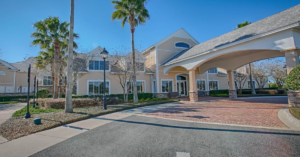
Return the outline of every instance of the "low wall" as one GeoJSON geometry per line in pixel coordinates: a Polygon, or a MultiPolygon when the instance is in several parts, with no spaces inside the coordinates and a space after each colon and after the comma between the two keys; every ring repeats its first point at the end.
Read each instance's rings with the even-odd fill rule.
{"type": "Polygon", "coordinates": [[[288,91],[288,99],[289,107],[300,107],[300,91],[288,91]]]}

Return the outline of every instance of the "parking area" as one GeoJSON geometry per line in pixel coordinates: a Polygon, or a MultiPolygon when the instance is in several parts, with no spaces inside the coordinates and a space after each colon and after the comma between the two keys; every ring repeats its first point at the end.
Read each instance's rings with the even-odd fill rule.
{"type": "Polygon", "coordinates": [[[278,119],[277,112],[281,109],[288,106],[288,102],[287,97],[265,97],[263,98],[248,98],[229,100],[231,99],[207,99],[207,100],[194,103],[186,102],[182,105],[159,110],[146,115],[150,116],[173,119],[194,121],[214,123],[230,124],[267,127],[284,128],[288,128],[278,119]]]}

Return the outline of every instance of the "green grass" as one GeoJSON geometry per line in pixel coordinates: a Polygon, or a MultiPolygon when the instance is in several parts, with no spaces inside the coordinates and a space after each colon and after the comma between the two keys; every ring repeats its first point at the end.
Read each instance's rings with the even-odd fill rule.
{"type": "Polygon", "coordinates": [[[298,107],[289,107],[289,110],[292,115],[296,118],[300,120],[300,108],[298,107]]]}
{"type": "Polygon", "coordinates": [[[4,101],[0,102],[0,104],[6,104],[19,103],[18,101],[4,101]]]}
{"type": "MultiPolygon", "coordinates": [[[[64,109],[40,109],[38,106],[34,108],[30,107],[32,106],[30,104],[29,110],[30,114],[34,114],[45,113],[54,112],[61,111],[64,109]]],[[[27,106],[25,106],[25,107],[15,112],[12,116],[13,117],[24,116],[26,114],[27,110],[27,106]]]]}

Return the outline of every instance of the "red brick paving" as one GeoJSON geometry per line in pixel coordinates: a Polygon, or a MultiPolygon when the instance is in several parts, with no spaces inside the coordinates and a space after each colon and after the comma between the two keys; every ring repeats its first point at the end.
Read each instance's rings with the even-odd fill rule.
{"type": "Polygon", "coordinates": [[[287,98],[283,97],[279,98],[272,97],[274,98],[242,99],[228,100],[216,100],[208,102],[203,101],[195,103],[184,102],[184,105],[168,108],[153,112],[147,115],[166,118],[195,121],[221,123],[228,124],[247,125],[267,127],[271,127],[288,128],[278,119],[277,114],[278,110],[288,106],[287,102],[287,98]]]}

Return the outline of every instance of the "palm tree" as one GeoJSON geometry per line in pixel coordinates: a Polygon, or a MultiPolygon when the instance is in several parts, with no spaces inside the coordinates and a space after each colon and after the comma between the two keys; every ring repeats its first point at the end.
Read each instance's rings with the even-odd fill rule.
{"type": "MultiPolygon", "coordinates": [[[[251,65],[251,63],[248,64],[249,72],[250,82],[251,86],[251,90],[252,92],[250,93],[255,94],[256,94],[254,87],[252,76],[251,65]]],[[[252,23],[250,22],[246,21],[243,23],[239,23],[237,26],[237,28],[241,28],[250,24],[252,23]]]]}
{"type": "MultiPolygon", "coordinates": [[[[60,54],[62,50],[61,48],[63,41],[64,41],[68,40],[68,36],[69,32],[68,28],[69,24],[66,22],[60,22],[60,20],[56,17],[49,17],[44,20],[36,22],[33,26],[34,26],[35,30],[36,31],[31,34],[31,36],[36,39],[32,41],[32,45],[39,45],[42,50],[46,50],[46,52],[51,53],[48,51],[52,50],[53,51],[53,55],[52,59],[53,59],[51,68],[53,80],[53,98],[57,98],[58,96],[58,83],[59,79],[58,75],[60,67],[61,61],[61,54],[60,54]]],[[[78,37],[78,35],[75,36],[78,37]]]]}
{"type": "Polygon", "coordinates": [[[66,96],[65,111],[66,113],[70,113],[73,112],[72,101],[72,90],[73,86],[72,82],[73,64],[73,40],[74,18],[74,0],[71,0],[71,5],[70,22],[70,30],[69,34],[68,49],[68,55],[67,72],[67,82],[64,83],[67,83],[66,96]]]}
{"type": "Polygon", "coordinates": [[[139,25],[137,24],[142,24],[142,25],[146,23],[146,19],[150,18],[148,11],[145,7],[145,2],[148,0],[122,0],[118,1],[112,1],[112,4],[115,4],[114,8],[115,10],[111,16],[112,20],[122,20],[121,24],[123,28],[126,22],[130,25],[131,34],[131,38],[132,58],[132,64],[133,74],[132,78],[133,82],[133,91],[134,103],[137,103],[138,101],[137,89],[136,84],[136,68],[135,55],[134,40],[134,36],[135,28],[139,25]]]}

